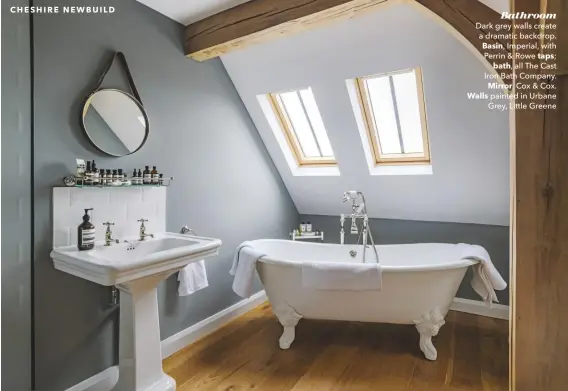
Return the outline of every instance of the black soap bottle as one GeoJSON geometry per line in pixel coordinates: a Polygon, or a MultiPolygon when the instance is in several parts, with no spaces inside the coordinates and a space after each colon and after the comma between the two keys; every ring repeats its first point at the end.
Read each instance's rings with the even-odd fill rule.
{"type": "Polygon", "coordinates": [[[93,210],[93,208],[85,209],[85,214],[83,217],[83,222],[78,227],[77,246],[79,251],[90,250],[94,248],[95,242],[95,227],[90,221],[90,216],[88,212],[93,210]]]}
{"type": "Polygon", "coordinates": [[[145,185],[152,184],[151,173],[149,169],[149,166],[145,166],[145,169],[143,173],[143,184],[145,185]]]}

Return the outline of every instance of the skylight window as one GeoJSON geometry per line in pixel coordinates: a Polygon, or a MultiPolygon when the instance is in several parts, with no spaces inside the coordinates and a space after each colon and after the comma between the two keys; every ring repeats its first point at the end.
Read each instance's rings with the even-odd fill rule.
{"type": "Polygon", "coordinates": [[[359,96],[361,108],[376,166],[382,164],[414,164],[418,163],[429,164],[430,160],[429,145],[421,73],[420,68],[354,79],[359,96]]]}
{"type": "Polygon", "coordinates": [[[320,114],[311,88],[279,93],[272,93],[267,96],[288,144],[296,159],[299,166],[310,165],[336,165],[336,161],[320,114]]]}

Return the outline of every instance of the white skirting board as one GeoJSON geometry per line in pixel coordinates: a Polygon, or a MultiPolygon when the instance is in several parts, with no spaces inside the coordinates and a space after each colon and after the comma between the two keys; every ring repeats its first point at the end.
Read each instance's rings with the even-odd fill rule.
{"type": "Polygon", "coordinates": [[[504,305],[500,304],[493,304],[492,308],[488,308],[485,303],[481,301],[458,298],[455,298],[452,305],[451,304],[450,310],[469,313],[484,316],[501,319],[508,320],[509,318],[509,306],[504,305]]]}
{"type": "MultiPolygon", "coordinates": [[[[161,342],[162,354],[162,358],[168,357],[190,344],[220,328],[231,321],[256,307],[266,301],[267,297],[265,291],[260,291],[249,298],[241,301],[226,309],[166,339],[161,342]]],[[[509,319],[509,307],[504,305],[494,304],[491,309],[487,308],[483,302],[479,301],[457,298],[456,297],[450,309],[452,310],[496,318],[503,319],[509,319]]],[[[110,391],[116,384],[118,380],[118,366],[113,366],[82,382],[66,390],[67,391],[110,391]]]]}
{"type": "Polygon", "coordinates": [[[226,309],[166,339],[161,342],[162,358],[164,359],[179,351],[188,345],[220,328],[234,319],[244,314],[266,301],[267,297],[264,290],[253,295],[249,298],[241,301],[226,309]]]}
{"type": "MultiPolygon", "coordinates": [[[[249,298],[241,301],[222,311],[166,339],[161,342],[162,358],[168,357],[206,335],[211,333],[266,301],[267,297],[264,290],[253,295],[249,298]]],[[[117,384],[119,372],[117,366],[113,366],[66,390],[67,391],[110,391],[117,384]]]]}

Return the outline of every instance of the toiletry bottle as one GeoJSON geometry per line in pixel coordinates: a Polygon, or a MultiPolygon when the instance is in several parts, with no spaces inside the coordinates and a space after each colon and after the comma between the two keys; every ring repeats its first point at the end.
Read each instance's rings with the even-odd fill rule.
{"type": "Polygon", "coordinates": [[[100,170],[99,168],[100,180],[100,184],[103,186],[107,185],[106,184],[106,175],[105,170],[101,168],[100,170]]]}
{"type": "Polygon", "coordinates": [[[306,231],[306,224],[303,222],[301,222],[300,226],[300,230],[301,234],[304,234],[306,231]]]}
{"type": "Polygon", "coordinates": [[[161,186],[165,185],[164,184],[163,173],[161,173],[159,174],[158,183],[161,186]]]}
{"type": "Polygon", "coordinates": [[[95,242],[95,227],[90,221],[90,216],[88,212],[93,210],[93,208],[87,208],[83,217],[83,222],[78,227],[77,246],[79,251],[89,250],[94,248],[95,242]]]}
{"type": "Polygon", "coordinates": [[[149,166],[145,166],[145,169],[143,173],[143,184],[146,185],[151,184],[151,174],[149,168],[149,166]]]}
{"type": "Polygon", "coordinates": [[[86,164],[86,168],[84,176],[84,185],[92,185],[93,183],[92,175],[93,175],[90,161],[87,161],[86,164]]]}
{"type": "Polygon", "coordinates": [[[151,172],[151,183],[157,186],[159,178],[157,168],[156,170],[156,166],[153,166],[153,168],[151,172]]]}
{"type": "Polygon", "coordinates": [[[106,184],[109,185],[113,182],[112,175],[111,169],[106,169],[106,184]]]}
{"type": "Polygon", "coordinates": [[[137,184],[139,185],[143,185],[143,175],[141,170],[139,169],[138,168],[137,179],[138,177],[137,184]]]}
{"type": "Polygon", "coordinates": [[[308,233],[312,233],[312,225],[310,221],[308,221],[306,225],[306,232],[308,233]]]}
{"type": "Polygon", "coordinates": [[[91,165],[93,181],[93,185],[97,186],[98,185],[100,184],[100,175],[99,171],[96,166],[95,160],[93,160],[91,165]]]}
{"type": "Polygon", "coordinates": [[[114,182],[118,180],[118,174],[116,169],[113,169],[112,172],[112,181],[110,182],[114,182]]]}
{"type": "Polygon", "coordinates": [[[135,168],[133,171],[133,173],[131,179],[132,186],[133,185],[138,185],[137,178],[137,172],[135,168]]]}
{"type": "Polygon", "coordinates": [[[122,169],[118,169],[118,173],[116,179],[115,177],[115,181],[122,182],[124,178],[123,171],[122,169]]]}

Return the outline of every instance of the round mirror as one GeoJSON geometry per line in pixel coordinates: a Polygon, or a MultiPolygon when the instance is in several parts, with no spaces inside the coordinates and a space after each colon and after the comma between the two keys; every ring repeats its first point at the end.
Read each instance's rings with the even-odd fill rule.
{"type": "Polygon", "coordinates": [[[94,92],[87,99],[82,110],[82,126],[92,144],[99,150],[113,156],[123,156],[131,154],[139,150],[145,144],[149,131],[149,125],[147,116],[143,107],[136,98],[126,92],[114,89],[102,89],[94,92]]]}

